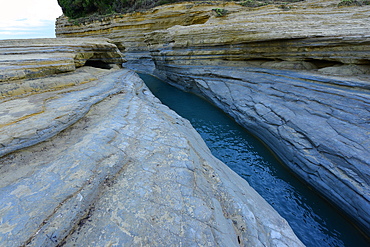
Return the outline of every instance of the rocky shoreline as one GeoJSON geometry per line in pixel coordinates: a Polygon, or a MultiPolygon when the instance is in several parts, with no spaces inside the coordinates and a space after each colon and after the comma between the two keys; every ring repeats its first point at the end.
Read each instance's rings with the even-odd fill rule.
{"type": "Polygon", "coordinates": [[[368,29],[370,6],[339,7],[336,1],[309,0],[282,7],[277,5],[249,8],[230,2],[193,2],[159,6],[147,11],[114,16],[76,25],[63,16],[58,19],[56,26],[57,39],[14,40],[0,41],[0,195],[0,242],[6,246],[69,246],[89,243],[93,246],[118,245],[133,245],[180,246],[184,244],[223,246],[303,246],[284,219],[242,179],[212,155],[199,135],[188,122],[158,101],[130,68],[155,75],[185,90],[194,92],[211,101],[261,139],[299,176],[349,216],[366,234],[370,236],[370,34],[368,29]],[[125,68],[119,68],[126,59],[125,68]]]}
{"type": "Polygon", "coordinates": [[[77,25],[70,24],[64,16],[57,20],[57,34],[61,37],[91,37],[104,36],[110,38],[121,47],[128,60],[127,67],[156,75],[186,90],[195,92],[212,101],[266,143],[292,170],[346,214],[369,235],[370,231],[370,194],[369,133],[370,37],[368,26],[370,5],[343,7],[335,1],[308,0],[303,2],[289,4],[284,7],[277,5],[248,8],[231,2],[187,3],[160,6],[147,11],[107,18],[103,20],[77,25]],[[222,16],[217,13],[217,9],[224,10],[222,16]]]}
{"type": "Polygon", "coordinates": [[[279,10],[269,7],[260,8],[250,13],[232,12],[224,18],[215,18],[202,25],[174,27],[146,34],[146,41],[150,48],[152,57],[155,63],[155,73],[163,79],[186,90],[194,92],[206,98],[222,109],[267,144],[290,169],[356,222],[369,236],[370,232],[370,129],[369,125],[370,113],[370,34],[361,23],[370,20],[369,7],[353,9],[349,12],[335,6],[329,1],[308,1],[308,3],[298,3],[289,10],[279,10]]]}
{"type": "Polygon", "coordinates": [[[117,63],[124,61],[116,46],[104,39],[40,39],[23,41],[0,41],[2,56],[0,65],[8,69],[1,82],[0,117],[0,177],[0,241],[3,246],[107,246],[111,245],[126,246],[162,246],[201,245],[224,246],[303,246],[286,221],[240,177],[212,155],[202,139],[189,122],[159,102],[135,73],[127,69],[120,69],[117,63]],[[10,53],[9,44],[23,43],[10,53]],[[42,53],[43,69],[37,59],[37,52],[42,53]],[[61,57],[68,57],[67,62],[59,63],[61,57]],[[105,68],[96,68],[103,63],[105,68]],[[21,85],[31,85],[28,89],[21,85]],[[65,71],[66,63],[70,69],[65,71]],[[87,62],[93,58],[93,63],[87,62]],[[67,53],[60,53],[61,49],[67,53]]]}
{"type": "MultiPolygon", "coordinates": [[[[166,66],[158,72],[158,76],[187,91],[195,92],[210,101],[230,115],[239,123],[266,143],[285,164],[301,178],[333,202],[365,229],[369,226],[369,189],[367,185],[369,176],[369,140],[368,135],[369,131],[368,122],[364,117],[369,115],[370,96],[367,90],[348,89],[331,83],[331,79],[302,74],[298,78],[297,73],[284,72],[273,70],[243,67],[239,69],[234,67],[208,66],[197,67],[189,66],[166,66]]],[[[368,87],[365,82],[362,87],[368,87]]]]}

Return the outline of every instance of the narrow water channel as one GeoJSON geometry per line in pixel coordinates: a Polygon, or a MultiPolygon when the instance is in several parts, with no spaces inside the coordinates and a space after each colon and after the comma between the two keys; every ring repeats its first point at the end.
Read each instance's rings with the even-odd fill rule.
{"type": "Polygon", "coordinates": [[[332,207],[290,173],[273,155],[263,144],[220,110],[205,100],[193,94],[184,92],[150,75],[139,74],[151,91],[157,97],[166,105],[191,122],[194,127],[200,134],[214,155],[222,161],[242,177],[268,202],[288,221],[296,234],[306,246],[318,247],[331,246],[366,247],[370,244],[357,230],[332,207]]]}

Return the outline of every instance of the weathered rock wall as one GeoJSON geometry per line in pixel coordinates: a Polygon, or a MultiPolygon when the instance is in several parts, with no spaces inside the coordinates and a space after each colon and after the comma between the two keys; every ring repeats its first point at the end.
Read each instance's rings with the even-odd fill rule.
{"type": "Polygon", "coordinates": [[[176,85],[204,96],[228,113],[249,130],[260,138],[297,174],[350,216],[363,229],[370,235],[370,123],[370,81],[369,76],[370,34],[367,24],[370,20],[370,6],[339,8],[334,1],[309,1],[291,5],[289,10],[268,6],[246,11],[230,12],[225,17],[213,18],[203,25],[189,26],[178,26],[147,34],[146,39],[156,66],[156,74],[176,85]],[[331,75],[343,75],[335,77],[331,75]]]}
{"type": "MultiPolygon", "coordinates": [[[[147,35],[146,43],[151,47],[153,59],[157,61],[164,59],[167,63],[196,65],[209,64],[223,64],[227,61],[249,62],[250,65],[281,69],[318,70],[322,73],[330,73],[328,68],[349,65],[363,65],[363,73],[370,73],[370,37],[367,24],[370,20],[369,12],[370,6],[339,8],[334,1],[312,1],[289,5],[289,9],[282,9],[277,6],[267,6],[254,9],[231,9],[224,17],[212,17],[204,25],[188,26],[176,26],[163,30],[158,30],[147,35]]],[[[233,63],[242,67],[241,63],[233,63]]]]}
{"type": "Polygon", "coordinates": [[[101,38],[87,38],[83,39],[79,38],[22,39],[10,40],[0,40],[0,49],[2,74],[1,81],[6,81],[36,77],[40,77],[58,73],[72,71],[79,67],[83,66],[87,61],[100,61],[109,64],[114,64],[121,65],[124,61],[122,54],[118,49],[109,39],[100,37],[101,38]],[[20,71],[24,72],[20,75],[12,75],[6,76],[8,71],[20,71]],[[50,70],[54,68],[56,70],[50,70]]]}
{"type": "Polygon", "coordinates": [[[58,18],[56,24],[56,37],[106,37],[113,41],[125,55],[125,58],[129,61],[124,66],[129,68],[132,67],[139,68],[148,72],[153,72],[154,65],[145,42],[145,34],[157,30],[163,30],[178,25],[186,26],[200,24],[207,22],[211,17],[217,14],[211,9],[220,8],[225,8],[238,10],[244,8],[234,3],[220,2],[199,3],[195,2],[190,2],[182,4],[166,5],[156,7],[147,11],[118,15],[111,17],[105,17],[100,20],[92,21],[86,20],[79,24],[74,21],[70,21],[64,15],[58,18]]]}
{"type": "MultiPolygon", "coordinates": [[[[124,52],[128,62],[125,66],[145,69],[150,72],[155,68],[145,40],[145,35],[157,30],[161,31],[172,27],[177,31],[176,47],[189,47],[176,53],[178,62],[184,57],[197,55],[197,60],[226,60],[239,61],[252,60],[259,65],[278,68],[309,69],[320,69],[324,73],[369,73],[369,38],[367,34],[368,6],[354,7],[338,7],[338,2],[331,0],[323,1],[311,0],[301,3],[294,3],[287,5],[272,5],[256,8],[248,8],[232,2],[189,2],[159,6],[147,11],[104,17],[94,21],[90,20],[69,21],[67,17],[61,16],[56,23],[56,37],[108,37],[124,52]],[[352,64],[367,65],[362,67],[339,69],[325,68],[344,64],[352,64]],[[219,16],[215,10],[226,10],[225,15],[219,16]],[[201,28],[190,29],[186,27],[194,25],[201,28]],[[277,64],[276,61],[285,61],[277,64]]],[[[168,45],[174,40],[166,39],[168,45]]]]}
{"type": "MultiPolygon", "coordinates": [[[[39,85],[41,89],[10,94],[7,88],[0,103],[0,246],[144,246],[166,246],[197,245],[230,246],[303,246],[284,219],[241,178],[213,156],[199,135],[190,124],[156,99],[133,71],[117,68],[103,69],[84,66],[69,72],[50,75],[50,70],[41,78],[33,78],[33,85],[39,85]],[[49,80],[60,86],[44,86],[49,80]]],[[[13,67],[18,70],[30,56],[32,61],[26,64],[36,66],[38,62],[31,53],[19,55],[19,66],[13,67]]],[[[8,80],[0,83],[19,84],[20,80],[8,80]]],[[[56,63],[50,62],[52,68],[56,63]]]]}
{"type": "Polygon", "coordinates": [[[349,81],[336,81],[331,79],[293,72],[247,67],[240,68],[203,65],[201,68],[190,66],[170,66],[160,67],[166,71],[161,71],[160,76],[164,79],[188,91],[192,91],[206,98],[222,109],[247,129],[261,139],[276,153],[278,157],[301,178],[349,215],[356,222],[365,230],[369,229],[369,214],[370,210],[369,183],[370,172],[369,165],[370,150],[369,135],[369,115],[370,97],[368,89],[364,90],[369,84],[353,83],[354,88],[348,89],[349,81]],[[348,86],[336,85],[332,82],[344,83],[348,86]],[[356,89],[357,85],[363,89],[356,89]]]}
{"type": "Polygon", "coordinates": [[[65,86],[62,79],[54,78],[50,78],[38,80],[33,80],[60,73],[73,72],[87,63],[91,65],[108,68],[116,66],[120,67],[124,61],[122,54],[115,45],[105,38],[89,38],[83,39],[77,38],[64,38],[54,39],[49,39],[0,40],[0,99],[7,97],[48,90],[68,86],[72,83],[81,83],[89,80],[89,74],[79,78],[74,74],[75,80],[64,80],[69,82],[65,86]]]}

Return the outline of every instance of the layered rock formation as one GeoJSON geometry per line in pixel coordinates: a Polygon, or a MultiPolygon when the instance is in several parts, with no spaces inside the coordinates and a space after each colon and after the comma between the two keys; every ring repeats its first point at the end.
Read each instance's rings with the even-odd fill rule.
{"type": "Polygon", "coordinates": [[[153,68],[141,65],[140,60],[149,61],[153,58],[156,68],[156,74],[178,86],[201,94],[223,109],[270,146],[275,152],[292,170],[345,212],[370,235],[370,182],[369,105],[370,35],[368,25],[370,21],[370,6],[339,7],[337,1],[308,0],[303,2],[286,5],[272,5],[256,8],[247,8],[235,3],[187,3],[161,6],[149,11],[107,18],[101,21],[89,22],[77,26],[70,23],[63,17],[58,20],[57,31],[58,36],[106,36],[127,47],[126,53],[132,65],[138,65],[136,69],[150,72],[153,68]],[[149,58],[145,41],[151,52],[149,58]]]}
{"type": "Polygon", "coordinates": [[[75,80],[61,80],[56,78],[49,78],[43,81],[39,81],[35,82],[33,79],[52,75],[60,73],[73,72],[78,68],[86,64],[96,67],[105,68],[110,68],[116,66],[120,67],[124,61],[123,56],[119,49],[107,39],[103,38],[79,39],[68,38],[64,39],[61,38],[57,39],[46,39],[0,40],[0,68],[1,72],[0,77],[0,99],[6,97],[13,96],[64,87],[85,82],[89,80],[89,75],[81,75],[79,79],[74,73],[75,80]],[[67,81],[69,84],[62,84],[67,81]]]}
{"type": "Polygon", "coordinates": [[[112,40],[120,49],[125,54],[125,58],[129,61],[124,66],[131,68],[140,68],[149,72],[153,72],[154,68],[154,64],[152,60],[147,46],[145,42],[144,34],[157,30],[164,30],[170,27],[178,25],[186,26],[206,23],[210,18],[217,15],[212,9],[223,8],[227,7],[227,9],[238,11],[244,7],[233,3],[221,2],[211,2],[207,3],[201,2],[188,2],[190,3],[167,5],[159,6],[147,11],[138,12],[107,17],[103,17],[99,20],[92,21],[86,20],[79,20],[82,22],[77,24],[73,21],[69,21],[64,15],[58,18],[56,24],[56,33],[57,37],[106,37],[112,40]]]}
{"type": "Polygon", "coordinates": [[[235,118],[241,124],[264,141],[292,170],[350,216],[363,229],[370,235],[370,110],[370,79],[369,75],[370,61],[370,33],[366,23],[370,21],[370,6],[346,8],[339,8],[331,1],[310,1],[293,5],[288,9],[280,9],[276,7],[265,7],[240,12],[231,12],[224,17],[210,19],[206,24],[193,26],[178,26],[146,35],[155,62],[158,75],[176,85],[204,96],[235,118]],[[339,75],[347,77],[335,77],[331,75],[339,75]]]}
{"type": "MultiPolygon", "coordinates": [[[[7,87],[1,90],[3,97],[0,102],[0,220],[0,241],[3,246],[140,246],[144,245],[153,246],[209,245],[216,246],[303,246],[294,234],[285,220],[242,179],[212,155],[201,138],[187,121],[162,104],[154,97],[135,73],[129,70],[116,68],[106,69],[82,66],[73,72],[59,73],[53,58],[49,68],[44,67],[47,77],[18,80],[10,76],[32,65],[38,71],[38,60],[28,61],[35,58],[33,53],[24,52],[17,64],[13,54],[2,57],[3,61],[11,61],[15,64],[14,71],[7,70],[7,81],[2,81],[0,85],[32,85],[36,89],[12,92],[7,87]],[[50,75],[51,71],[57,71],[59,75],[50,75]]],[[[29,40],[31,48],[26,48],[26,41],[22,41],[24,51],[32,50],[33,42],[43,44],[42,40],[29,40]]],[[[110,57],[111,48],[105,53],[101,51],[99,59],[110,57]]],[[[86,41],[74,39],[75,49],[79,50],[77,43],[86,41]]],[[[58,40],[45,40],[45,44],[58,43],[58,40]]],[[[97,45],[108,41],[96,40],[97,45]]],[[[114,56],[112,61],[119,62],[118,57],[114,56]]]]}

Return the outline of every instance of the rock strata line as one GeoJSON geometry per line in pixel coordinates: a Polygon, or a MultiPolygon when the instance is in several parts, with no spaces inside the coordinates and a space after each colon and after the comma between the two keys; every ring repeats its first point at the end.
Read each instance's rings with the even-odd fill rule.
{"type": "Polygon", "coordinates": [[[82,66],[89,60],[97,60],[111,64],[116,64],[120,66],[124,61],[123,56],[115,45],[105,38],[95,38],[85,39],[75,38],[55,39],[52,38],[48,39],[0,40],[0,67],[1,71],[0,78],[0,85],[5,84],[9,81],[44,77],[45,76],[73,71],[77,68],[82,66]]]}

